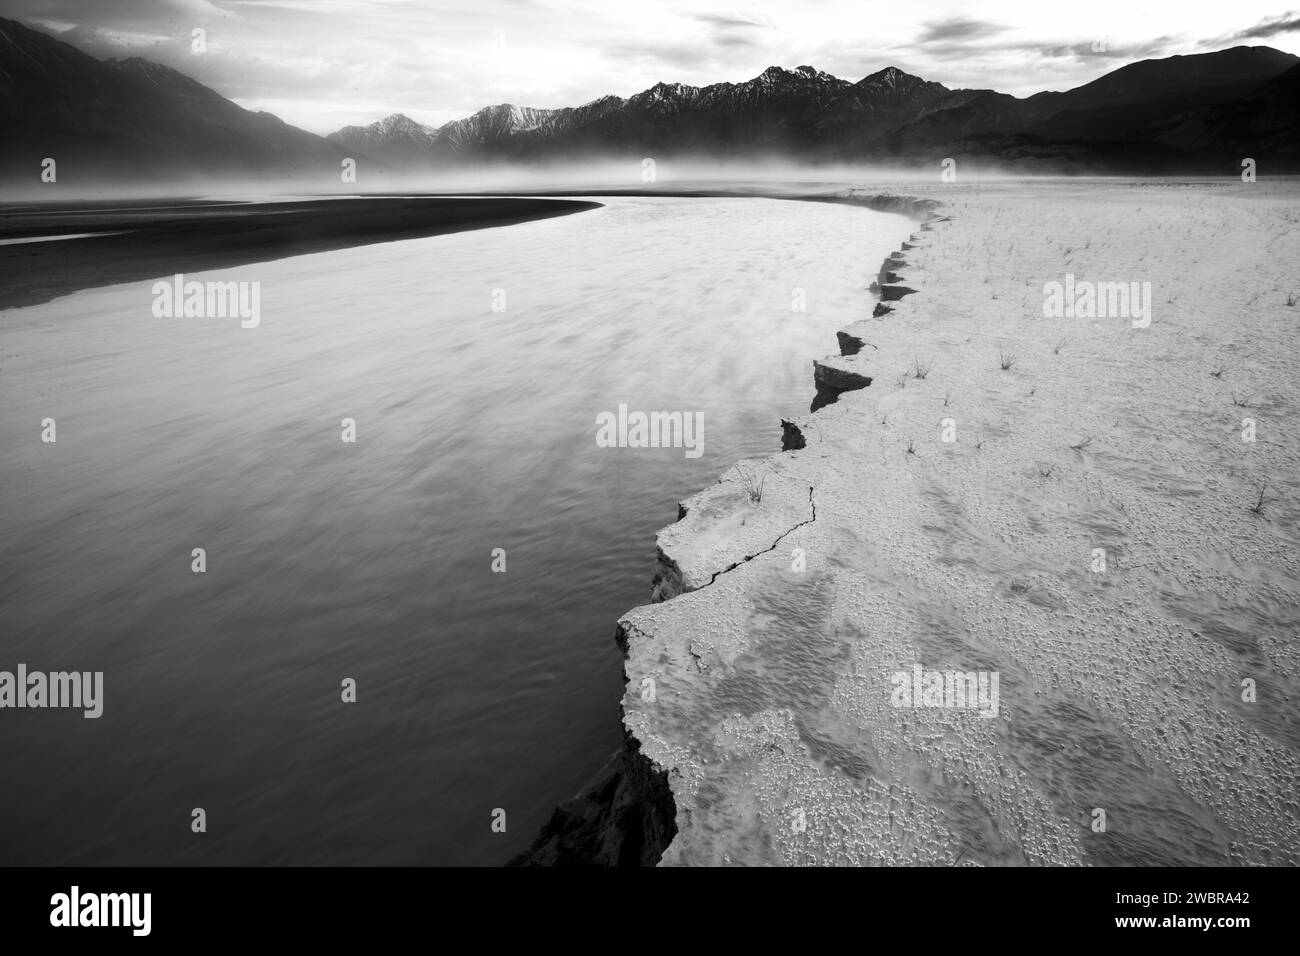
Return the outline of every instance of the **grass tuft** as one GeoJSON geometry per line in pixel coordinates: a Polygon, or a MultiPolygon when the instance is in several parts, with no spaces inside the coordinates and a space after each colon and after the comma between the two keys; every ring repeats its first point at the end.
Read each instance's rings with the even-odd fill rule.
{"type": "Polygon", "coordinates": [[[738,463],[736,467],[749,498],[752,503],[761,503],[764,489],[766,474],[757,476],[752,472],[748,471],[738,463]]]}

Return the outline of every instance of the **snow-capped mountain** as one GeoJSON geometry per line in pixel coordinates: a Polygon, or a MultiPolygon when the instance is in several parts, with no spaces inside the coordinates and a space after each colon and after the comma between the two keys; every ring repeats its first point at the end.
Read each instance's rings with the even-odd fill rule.
{"type": "MultiPolygon", "coordinates": [[[[624,100],[610,95],[578,108],[530,109],[507,104],[488,108],[432,131],[426,155],[440,164],[487,159],[527,160],[569,155],[718,155],[744,159],[772,155],[841,160],[880,160],[961,153],[997,160],[1058,158],[1077,167],[1115,168],[1186,163],[1199,151],[1189,144],[1190,114],[1231,102],[1259,103],[1278,99],[1266,86],[1300,62],[1296,57],[1265,47],[1238,47],[1226,51],[1132,63],[1074,91],[1042,93],[1023,99],[991,90],[951,89],[890,66],[853,83],[806,65],[791,70],[773,65],[749,81],[698,86],[661,82],[624,100]]],[[[1269,139],[1280,161],[1300,162],[1297,125],[1270,118],[1269,139]]],[[[331,137],[387,156],[387,138],[349,139],[346,130],[331,137]]]]}
{"type": "MultiPolygon", "coordinates": [[[[611,95],[574,108],[536,109],[507,104],[488,107],[464,119],[453,121],[435,130],[419,127],[423,134],[418,139],[431,156],[448,160],[463,156],[491,154],[513,158],[573,150],[617,148],[625,144],[639,148],[793,145],[809,114],[829,106],[850,83],[805,65],[790,71],[774,65],[750,81],[697,87],[676,83],[660,83],[625,100],[611,95]]],[[[394,116],[368,127],[348,127],[329,136],[331,140],[381,156],[391,156],[418,142],[403,117],[394,116]]]]}
{"type": "Polygon", "coordinates": [[[352,152],[363,154],[400,167],[413,167],[431,163],[437,138],[437,130],[423,125],[400,113],[396,113],[368,126],[347,126],[329,135],[327,139],[352,152]]]}

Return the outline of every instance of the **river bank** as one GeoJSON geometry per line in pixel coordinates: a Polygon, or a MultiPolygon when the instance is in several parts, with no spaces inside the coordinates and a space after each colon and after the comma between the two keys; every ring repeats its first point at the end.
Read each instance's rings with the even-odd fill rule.
{"type": "MultiPolygon", "coordinates": [[[[509,866],[629,866],[657,864],[676,833],[676,808],[666,772],[641,753],[638,739],[625,729],[623,746],[577,796],[558,807],[531,846],[510,860],[509,866]]],[[[831,194],[786,193],[783,198],[851,205],[910,217],[921,223],[932,214],[935,202],[903,196],[842,190],[831,194]]],[[[652,599],[660,602],[685,590],[680,581],[665,582],[672,577],[672,562],[659,549],[657,571],[652,586],[652,599]]],[[[630,650],[621,623],[614,636],[626,662],[630,650]]],[[[878,280],[887,279],[882,267],[878,280]]]]}
{"type": "Polygon", "coordinates": [[[1295,863],[1300,856],[1300,715],[1293,704],[1300,689],[1300,554],[1293,357],[1300,342],[1291,268],[1300,255],[1300,210],[1294,185],[1096,181],[932,188],[943,208],[882,265],[878,313],[843,330],[840,355],[816,360],[816,384],[830,390],[818,412],[786,422],[783,453],[745,463],[681,505],[678,522],[659,533],[658,601],[630,611],[618,624],[625,652],[627,759],[645,760],[668,788],[638,804],[658,809],[639,846],[660,839],[663,864],[1202,865],[1295,863]],[[993,708],[966,707],[953,691],[952,674],[998,678],[993,708]],[[920,674],[950,676],[933,698],[920,674]],[[1117,283],[1133,296],[1119,305],[1117,283]]]}

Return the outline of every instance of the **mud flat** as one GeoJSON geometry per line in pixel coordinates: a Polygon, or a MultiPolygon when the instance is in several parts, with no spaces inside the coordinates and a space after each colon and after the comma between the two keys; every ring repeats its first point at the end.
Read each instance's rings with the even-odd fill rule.
{"type": "Polygon", "coordinates": [[[654,600],[618,622],[627,657],[624,720],[630,749],[668,789],[640,802],[642,826],[628,855],[672,865],[1292,864],[1300,863],[1300,507],[1300,309],[1294,263],[1300,261],[1300,188],[1293,185],[1110,182],[927,188],[943,205],[885,264],[863,266],[881,293],[839,337],[843,355],[815,359],[820,410],[784,425],[784,452],[730,469],[717,484],[682,503],[679,520],[661,531],[654,600]],[[1048,284],[1123,283],[1136,294],[1125,316],[1043,315],[1048,284]],[[997,676],[998,697],[993,708],[963,707],[961,694],[908,700],[915,671],[997,676]]]}
{"type": "Polygon", "coordinates": [[[116,203],[106,201],[14,204],[0,213],[0,310],[39,304],[82,289],[180,273],[227,268],[293,256],[385,242],[502,226],[595,209],[599,203],[527,197],[367,197],[271,202],[160,201],[116,203]]]}

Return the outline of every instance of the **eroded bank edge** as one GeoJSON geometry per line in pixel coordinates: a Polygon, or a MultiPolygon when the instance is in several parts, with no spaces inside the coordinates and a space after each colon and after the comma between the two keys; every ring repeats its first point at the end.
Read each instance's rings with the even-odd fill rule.
{"type": "MultiPolygon", "coordinates": [[[[669,772],[641,752],[641,744],[623,720],[623,746],[579,796],[557,807],[533,844],[507,865],[647,866],[657,864],[677,833],[676,808],[669,772]]],[[[810,517],[793,522],[764,547],[707,572],[708,580],[693,583],[661,542],[657,550],[657,569],[652,585],[652,604],[713,584],[718,577],[777,547],[788,534],[816,520],[815,485],[806,482],[810,517]]],[[[934,200],[880,193],[868,194],[853,191],[805,196],[798,199],[862,206],[875,211],[897,213],[917,220],[922,231],[931,229],[940,204],[934,200]]],[[[871,377],[835,366],[832,357],[814,361],[815,398],[810,414],[835,401],[839,394],[871,385],[871,377]]],[[[905,243],[884,259],[870,290],[880,296],[872,315],[879,318],[893,309],[888,303],[918,291],[903,284],[898,270],[907,264],[904,254],[914,245],[905,243]]],[[[800,423],[782,419],[782,450],[769,458],[804,448],[806,442],[800,423]]],[[[625,666],[637,631],[624,615],[616,627],[615,638],[624,657],[624,687],[631,680],[625,666]]],[[[841,356],[855,355],[872,344],[845,330],[837,332],[841,356]]],[[[693,498],[679,504],[678,523],[687,517],[693,498]]]]}

